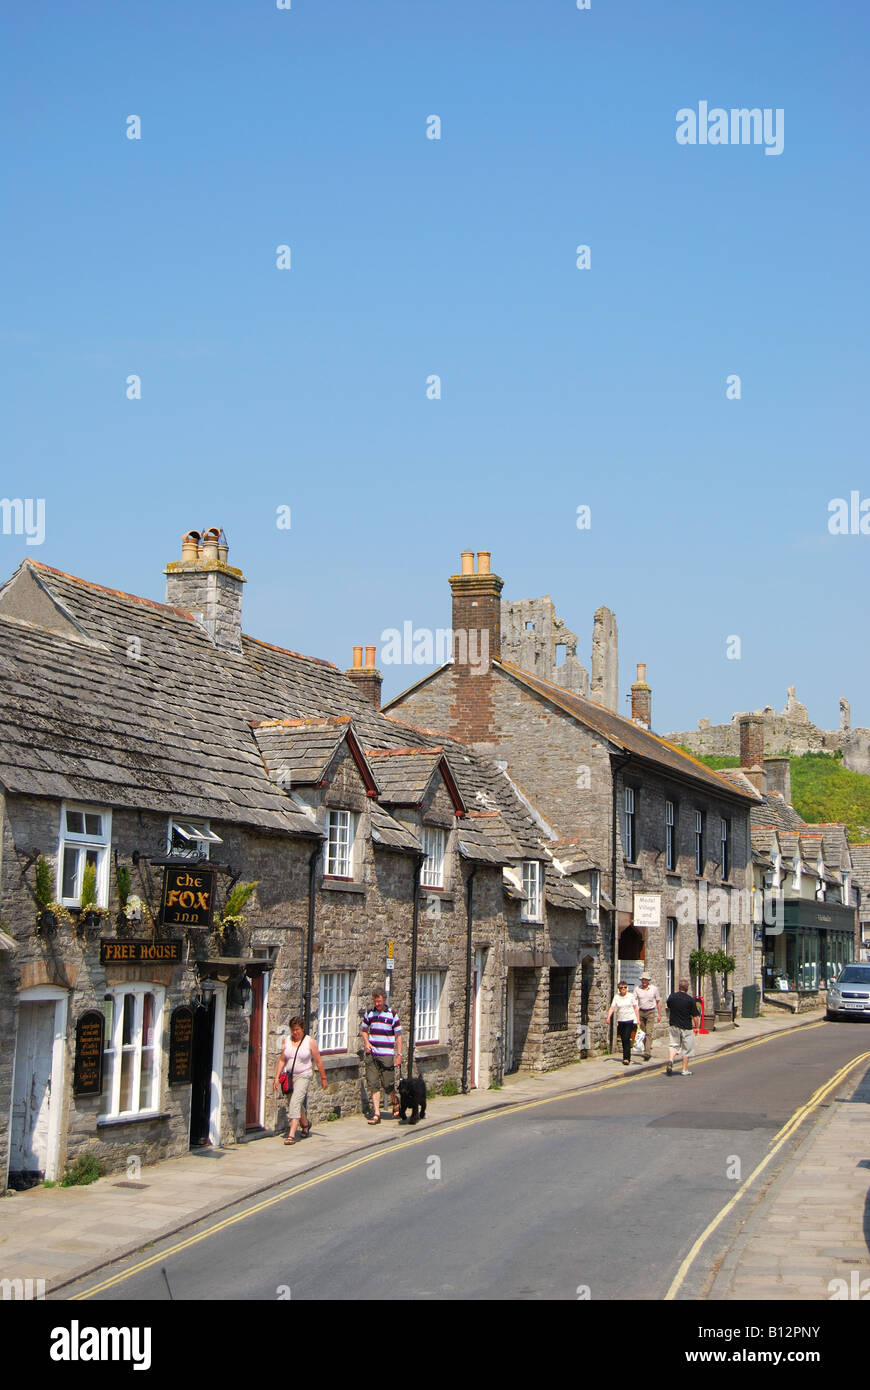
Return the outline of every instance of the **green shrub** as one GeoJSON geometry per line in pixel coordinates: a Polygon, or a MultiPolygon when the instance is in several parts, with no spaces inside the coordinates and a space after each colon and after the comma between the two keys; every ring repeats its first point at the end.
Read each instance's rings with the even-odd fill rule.
{"type": "Polygon", "coordinates": [[[446,1097],[458,1095],[460,1092],[459,1084],[452,1078],[448,1077],[442,1083],[440,1089],[440,1095],[446,1097]]]}
{"type": "Polygon", "coordinates": [[[125,866],[119,866],[117,870],[117,881],[119,901],[119,905],[122,911],[126,906],[130,895],[131,887],[131,876],[129,868],[125,866]]]}
{"type": "Polygon", "coordinates": [[[38,906],[44,910],[52,900],[54,895],[54,882],[50,862],[41,854],[36,861],[35,888],[35,895],[38,906]]]}
{"type": "Polygon", "coordinates": [[[85,863],[82,874],[81,905],[83,911],[96,904],[96,865],[92,863],[85,863]]]}
{"type": "Polygon", "coordinates": [[[67,1187],[90,1184],[98,1179],[103,1174],[103,1167],[94,1154],[86,1152],[78,1155],[65,1173],[60,1183],[61,1187],[67,1187]]]}
{"type": "Polygon", "coordinates": [[[222,914],[223,919],[239,917],[260,881],[246,883],[237,883],[231,890],[222,914]]]}

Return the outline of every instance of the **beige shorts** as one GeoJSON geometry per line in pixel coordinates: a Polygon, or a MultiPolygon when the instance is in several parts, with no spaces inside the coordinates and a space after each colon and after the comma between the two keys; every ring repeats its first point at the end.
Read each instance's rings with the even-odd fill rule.
{"type": "Polygon", "coordinates": [[[681,1029],[670,1025],[669,1030],[669,1044],[671,1049],[676,1051],[679,1055],[689,1058],[694,1055],[694,1046],[695,1034],[693,1029],[681,1029]]]}
{"type": "Polygon", "coordinates": [[[300,1119],[302,1110],[306,1103],[312,1076],[312,1072],[299,1076],[293,1075],[293,1088],[289,1100],[288,1114],[290,1119],[300,1119]]]}
{"type": "Polygon", "coordinates": [[[365,1061],[366,1082],[370,1092],[377,1092],[383,1090],[390,1092],[395,1089],[395,1070],[393,1065],[379,1064],[372,1054],[367,1054],[365,1061]]]}

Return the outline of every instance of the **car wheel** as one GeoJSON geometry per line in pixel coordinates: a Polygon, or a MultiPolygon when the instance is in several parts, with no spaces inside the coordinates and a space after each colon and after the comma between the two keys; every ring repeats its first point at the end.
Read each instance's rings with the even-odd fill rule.
{"type": "Polygon", "coordinates": [[[838,1021],[838,1015],[828,1010],[825,1016],[827,1021],[838,1021]]]}

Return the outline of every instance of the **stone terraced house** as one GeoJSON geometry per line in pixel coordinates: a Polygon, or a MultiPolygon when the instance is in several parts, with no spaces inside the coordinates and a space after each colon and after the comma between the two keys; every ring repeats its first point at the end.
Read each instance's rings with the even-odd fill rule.
{"type": "Polygon", "coordinates": [[[500,767],[448,735],[417,728],[380,711],[380,674],[358,649],[350,671],[242,635],[242,572],[229,565],[223,534],[186,535],[180,560],[167,565],[165,605],[108,589],[27,559],[0,590],[0,1116],[0,1188],[56,1177],[85,1152],[114,1172],[209,1144],[216,1147],[275,1132],[286,1122],[286,1102],[271,1088],[280,1043],[295,1012],[309,1020],[323,1054],[330,1088],[313,1101],[313,1117],[359,1112],[364,1104],[359,1017],[376,985],[387,985],[418,1069],[432,1087],[451,1079],[464,1088],[498,1083],[507,1067],[551,1068],[601,1044],[609,981],[603,970],[596,867],[579,846],[565,845],[500,767]],[[521,988],[507,991],[508,976],[518,966],[529,973],[521,988]]]}
{"type": "Polygon", "coordinates": [[[754,944],[754,974],[766,1003],[799,1012],[818,1007],[843,965],[853,961],[860,949],[859,915],[862,873],[861,847],[851,846],[844,823],[807,823],[791,803],[790,758],[765,756],[766,721],[756,714],[738,718],[740,767],[721,774],[756,797],[750,818],[752,854],[752,913],[754,944]]]}
{"type": "MultiPolygon", "coordinates": [[[[576,660],[576,639],[553,614],[550,600],[501,601],[503,579],[491,572],[489,552],[463,552],[460,573],[451,576],[453,657],[389,702],[384,709],[409,720],[443,729],[504,770],[556,837],[552,847],[558,863],[577,868],[580,854],[594,885],[593,918],[604,920],[600,989],[614,988],[618,977],[637,984],[644,962],[664,998],[682,975],[689,976],[692,950],[725,948],[736,960],[735,990],[753,981],[749,815],[756,796],[752,786],[735,784],[651,732],[651,694],[643,665],[631,690],[631,719],[617,714],[616,623],[610,610],[598,609],[593,641],[591,686],[602,698],[590,700],[585,670],[576,660]],[[556,681],[555,649],[561,643],[576,662],[565,679],[556,681]],[[545,642],[533,629],[542,619],[545,642]]],[[[539,966],[514,956],[508,982],[509,1011],[518,1012],[524,999],[537,991],[539,966]]],[[[714,1002],[709,978],[706,983],[708,1009],[714,1002]]]]}

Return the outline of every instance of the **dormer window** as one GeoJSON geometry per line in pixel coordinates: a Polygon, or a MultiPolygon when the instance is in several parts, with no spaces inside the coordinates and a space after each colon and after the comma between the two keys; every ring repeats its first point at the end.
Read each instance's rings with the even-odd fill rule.
{"type": "Polygon", "coordinates": [[[353,879],[353,852],[356,817],[354,813],[346,810],[329,810],[327,816],[327,838],[324,848],[326,877],[353,879]]]}
{"type": "Polygon", "coordinates": [[[442,889],[444,885],[444,866],[447,835],[444,829],[424,825],[422,829],[422,845],[426,858],[422,866],[421,877],[421,886],[428,888],[442,889]]]}
{"type": "Polygon", "coordinates": [[[542,921],[542,867],[540,861],[524,861],[523,866],[523,890],[526,895],[526,900],[523,906],[522,919],[528,921],[542,921]]]}
{"type": "Polygon", "coordinates": [[[210,858],[210,844],[221,844],[222,840],[218,835],[210,830],[209,823],[204,821],[171,820],[169,826],[167,849],[169,855],[191,859],[196,861],[210,858]]]}

